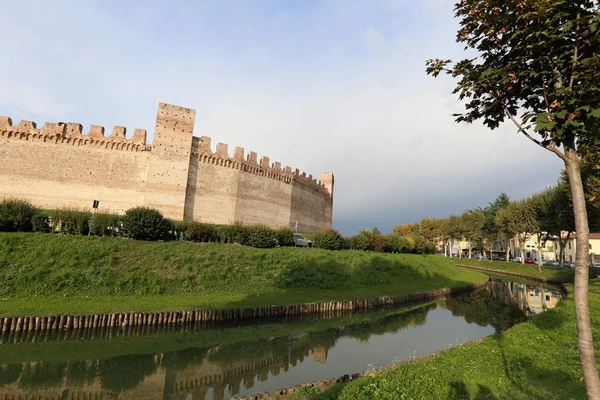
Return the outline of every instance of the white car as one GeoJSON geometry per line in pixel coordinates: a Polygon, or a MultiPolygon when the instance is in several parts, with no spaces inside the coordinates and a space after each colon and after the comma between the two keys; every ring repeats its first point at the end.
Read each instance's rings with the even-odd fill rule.
{"type": "Polygon", "coordinates": [[[302,235],[294,232],[293,237],[294,243],[296,247],[311,247],[313,246],[313,242],[311,240],[307,239],[302,235]]]}

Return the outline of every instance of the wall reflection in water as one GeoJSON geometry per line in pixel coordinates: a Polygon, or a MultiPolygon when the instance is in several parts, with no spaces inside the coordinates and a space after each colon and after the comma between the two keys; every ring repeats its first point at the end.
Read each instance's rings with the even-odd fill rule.
{"type": "MultiPolygon", "coordinates": [[[[270,337],[268,325],[199,331],[195,346],[181,350],[167,351],[179,339],[175,334],[145,335],[143,340],[155,339],[150,353],[142,354],[110,355],[124,351],[116,349],[123,338],[95,340],[49,341],[39,348],[38,360],[65,360],[61,361],[32,361],[28,343],[0,345],[0,361],[4,350],[14,361],[22,352],[25,362],[0,365],[0,398],[23,399],[33,395],[62,399],[212,399],[221,400],[232,396],[266,390],[260,382],[273,381],[269,391],[299,383],[294,376],[281,377],[303,364],[310,364],[310,370],[325,368],[322,376],[310,379],[322,379],[344,373],[360,372],[347,365],[336,365],[334,360],[328,361],[328,355],[341,341],[346,346],[376,346],[379,342],[370,338],[395,335],[401,346],[404,335],[420,335],[418,329],[437,330],[444,344],[455,338],[444,338],[444,324],[461,324],[465,326],[491,327],[491,331],[476,331],[480,335],[504,330],[528,316],[554,307],[562,295],[559,291],[539,286],[493,281],[486,290],[440,300],[408,309],[404,308],[378,310],[356,316],[326,321],[286,321],[285,335],[270,337]],[[80,360],[78,355],[83,349],[94,345],[97,356],[90,360],[80,360]],[[209,336],[227,338],[208,346],[202,346],[209,336]],[[165,351],[156,351],[164,341],[165,351]]],[[[440,350],[439,344],[433,344],[429,352],[440,350]]]]}

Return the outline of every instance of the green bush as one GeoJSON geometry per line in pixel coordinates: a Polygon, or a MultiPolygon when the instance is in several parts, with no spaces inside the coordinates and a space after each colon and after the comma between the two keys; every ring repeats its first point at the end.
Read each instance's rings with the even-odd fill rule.
{"type": "Polygon", "coordinates": [[[414,242],[412,252],[416,254],[433,254],[435,251],[435,246],[422,236],[414,234],[412,238],[414,242]]]}
{"type": "Polygon", "coordinates": [[[412,253],[412,242],[406,238],[401,236],[398,236],[394,234],[386,235],[387,242],[387,246],[384,252],[393,253],[412,253]]]}
{"type": "Polygon", "coordinates": [[[278,241],[280,246],[294,246],[294,236],[293,238],[294,230],[288,227],[284,227],[277,230],[276,231],[276,237],[278,241]]]}
{"type": "Polygon", "coordinates": [[[89,231],[91,216],[92,216],[91,212],[71,209],[57,209],[50,212],[50,226],[55,232],[67,234],[74,234],[87,235],[89,231]]]}
{"type": "Polygon", "coordinates": [[[35,232],[49,233],[51,231],[50,224],[49,216],[39,213],[33,216],[31,220],[32,226],[32,231],[35,232]]]}
{"type": "Polygon", "coordinates": [[[332,229],[326,229],[315,232],[314,237],[314,247],[320,248],[328,250],[341,250],[347,247],[346,241],[342,235],[336,230],[332,229]]]}
{"type": "Polygon", "coordinates": [[[237,222],[232,225],[223,225],[218,228],[218,233],[219,239],[221,243],[234,243],[245,244],[248,240],[250,235],[250,231],[249,227],[237,222]]]}
{"type": "Polygon", "coordinates": [[[197,242],[214,242],[218,240],[218,234],[217,230],[215,226],[211,224],[202,223],[198,222],[192,222],[186,227],[185,234],[186,240],[197,242]]]}
{"type": "Polygon", "coordinates": [[[10,198],[6,198],[0,204],[0,231],[17,232],[28,232],[32,230],[32,218],[38,211],[31,203],[25,200],[10,198]]]}
{"type": "Polygon", "coordinates": [[[120,222],[123,217],[116,214],[97,213],[91,217],[91,234],[98,236],[118,236],[120,228],[120,222]]]}
{"type": "Polygon", "coordinates": [[[263,225],[253,225],[249,227],[249,234],[247,242],[245,243],[249,246],[260,248],[270,248],[275,247],[276,243],[276,232],[271,228],[267,226],[263,225]]]}
{"type": "Polygon", "coordinates": [[[372,251],[375,249],[374,236],[375,236],[371,231],[366,229],[362,229],[358,235],[353,236],[348,239],[351,249],[357,250],[368,251],[372,251]]]}
{"type": "Polygon", "coordinates": [[[169,238],[169,231],[172,227],[171,223],[166,219],[163,216],[158,210],[146,207],[135,207],[127,210],[123,219],[123,231],[126,236],[133,239],[154,241],[159,240],[165,240],[169,238]]]}

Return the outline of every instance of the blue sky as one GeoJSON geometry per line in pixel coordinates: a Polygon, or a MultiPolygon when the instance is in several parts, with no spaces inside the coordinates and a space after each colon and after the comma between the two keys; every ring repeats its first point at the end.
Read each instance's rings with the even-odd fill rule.
{"type": "Polygon", "coordinates": [[[424,60],[436,57],[458,59],[466,55],[454,41],[458,23],[453,18],[451,0],[377,0],[299,1],[267,0],[209,1],[71,0],[5,2],[0,21],[5,33],[0,42],[4,56],[0,68],[0,114],[19,120],[81,122],[85,130],[92,124],[104,125],[109,130],[114,125],[148,129],[151,136],[157,106],[160,101],[197,109],[195,135],[213,137],[213,148],[219,142],[242,147],[317,176],[324,170],[335,173],[334,227],[347,234],[374,225],[389,233],[394,225],[414,221],[426,216],[443,217],[489,203],[503,190],[513,198],[521,198],[556,182],[561,165],[560,159],[520,137],[509,123],[492,132],[479,124],[457,125],[450,115],[463,109],[451,91],[454,83],[448,78],[426,77],[424,60]]]}

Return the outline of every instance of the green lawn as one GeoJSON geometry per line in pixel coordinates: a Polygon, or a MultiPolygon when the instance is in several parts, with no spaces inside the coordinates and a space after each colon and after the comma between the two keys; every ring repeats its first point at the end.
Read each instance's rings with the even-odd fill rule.
{"type": "Polygon", "coordinates": [[[542,271],[538,273],[538,266],[534,264],[524,264],[512,262],[480,260],[461,258],[463,259],[454,258],[453,262],[458,265],[460,264],[502,271],[529,275],[534,277],[559,280],[565,282],[573,281],[574,275],[574,270],[564,268],[550,267],[542,266],[542,271]]]}
{"type": "MultiPolygon", "coordinates": [[[[556,308],[538,315],[504,333],[491,336],[478,343],[469,343],[428,358],[424,358],[369,377],[360,378],[344,386],[338,385],[324,393],[316,393],[313,389],[306,391],[311,393],[303,398],[307,400],[324,399],[354,400],[401,399],[586,399],[584,384],[580,380],[582,376],[577,347],[577,334],[574,304],[572,297],[560,303],[556,308]]],[[[600,327],[597,322],[600,318],[600,279],[592,279],[590,283],[589,304],[594,334],[597,359],[600,354],[600,327]]]]}
{"type": "Polygon", "coordinates": [[[187,242],[145,242],[106,237],[64,236],[29,233],[0,233],[0,316],[72,314],[84,314],[114,312],[177,311],[190,309],[244,307],[336,300],[345,300],[403,294],[431,289],[469,284],[486,279],[481,273],[457,268],[446,258],[435,255],[386,254],[354,251],[332,251],[298,248],[259,249],[229,244],[198,244],[187,242]]]}

